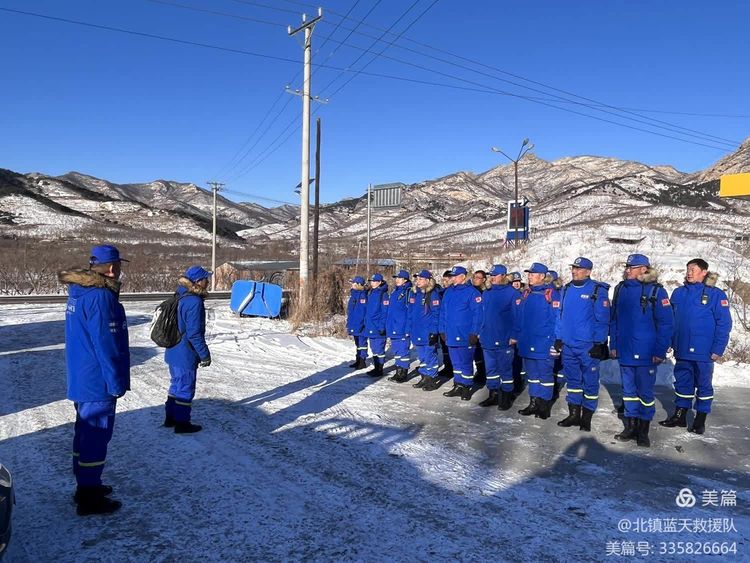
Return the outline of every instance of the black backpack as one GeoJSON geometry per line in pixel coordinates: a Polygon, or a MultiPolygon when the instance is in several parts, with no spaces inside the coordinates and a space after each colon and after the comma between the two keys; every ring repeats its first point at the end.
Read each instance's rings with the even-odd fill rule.
{"type": "Polygon", "coordinates": [[[178,324],[178,304],[181,297],[176,293],[164,301],[155,309],[150,328],[150,336],[153,342],[159,347],[170,348],[175,346],[182,340],[182,335],[179,331],[178,324]]]}

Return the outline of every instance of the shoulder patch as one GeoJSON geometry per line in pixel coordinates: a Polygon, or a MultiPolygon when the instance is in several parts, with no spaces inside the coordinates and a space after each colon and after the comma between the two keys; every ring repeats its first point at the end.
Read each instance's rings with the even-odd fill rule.
{"type": "Polygon", "coordinates": [[[475,300],[477,303],[481,303],[482,299],[481,296],[477,296],[475,299],[475,300]]]}
{"type": "Polygon", "coordinates": [[[436,306],[440,304],[440,301],[438,300],[433,300],[432,303],[433,306],[436,306]]]}
{"type": "Polygon", "coordinates": [[[515,303],[517,304],[515,305],[520,305],[522,300],[523,299],[520,298],[516,299],[515,303]]]}
{"type": "Polygon", "coordinates": [[[610,303],[608,299],[604,299],[602,302],[602,306],[606,308],[608,308],[610,305],[610,303]]]}
{"type": "Polygon", "coordinates": [[[559,308],[560,306],[560,301],[552,301],[552,307],[555,308],[559,308]]]}
{"type": "Polygon", "coordinates": [[[360,303],[364,304],[366,303],[366,299],[360,299],[360,303]]]}
{"type": "Polygon", "coordinates": [[[389,305],[390,301],[388,300],[384,300],[383,303],[383,305],[389,305]]]}
{"type": "Polygon", "coordinates": [[[661,302],[662,306],[666,306],[665,307],[670,305],[670,300],[667,298],[663,298],[661,302]]]}
{"type": "Polygon", "coordinates": [[[409,299],[409,301],[411,304],[415,303],[415,297],[414,299],[413,297],[409,299]]]}
{"type": "Polygon", "coordinates": [[[729,305],[729,303],[727,299],[722,299],[720,303],[722,307],[728,307],[729,305]]]}

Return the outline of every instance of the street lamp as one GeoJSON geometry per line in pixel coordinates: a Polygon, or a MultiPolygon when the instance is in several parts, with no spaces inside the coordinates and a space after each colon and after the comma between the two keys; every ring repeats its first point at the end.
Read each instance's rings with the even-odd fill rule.
{"type": "MultiPolygon", "coordinates": [[[[501,154],[514,164],[515,191],[514,202],[515,208],[518,209],[518,163],[524,156],[534,148],[534,144],[529,142],[529,138],[523,139],[523,141],[517,157],[514,159],[497,147],[490,148],[493,152],[501,154]]],[[[518,239],[518,218],[517,214],[513,221],[514,230],[515,234],[514,239],[514,243],[517,243],[518,239]]]]}

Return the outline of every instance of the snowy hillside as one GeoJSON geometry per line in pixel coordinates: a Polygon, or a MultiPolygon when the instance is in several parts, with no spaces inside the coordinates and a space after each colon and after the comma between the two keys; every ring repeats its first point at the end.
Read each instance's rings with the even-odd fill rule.
{"type": "MultiPolygon", "coordinates": [[[[570,561],[634,560],[607,556],[607,552],[644,541],[654,561],[686,561],[686,556],[665,554],[661,542],[725,542],[737,552],[720,560],[746,560],[750,543],[750,427],[745,413],[750,388],[744,367],[725,364],[717,366],[715,402],[705,436],[653,425],[649,450],[612,439],[623,428],[611,406],[620,400],[620,387],[613,383],[614,362],[603,362],[605,378],[591,434],[555,425],[568,411],[558,402],[549,421],[479,407],[487,392],[479,389],[468,403],[349,370],[355,346],[348,340],[295,336],[282,321],[235,318],[224,303],[208,301],[207,336],[214,363],[199,373],[193,419],[205,427],[198,435],[177,435],[162,426],[168,377],[161,351],[148,340],[147,325],[154,304],[128,303],[133,388],[120,402],[104,478],[124,507],[113,516],[77,518],[71,497],[74,484],[69,462],[75,409],[65,398],[64,319],[63,305],[3,306],[0,315],[0,460],[14,473],[17,502],[8,563],[55,561],[570,561]],[[736,506],[702,506],[702,491],[735,492],[736,506]],[[690,528],[635,531],[640,521],[689,522],[690,528]],[[686,486],[699,498],[693,508],[678,508],[674,498],[686,486]],[[709,532],[703,523],[716,521],[727,529],[709,532]]],[[[673,408],[671,388],[657,387],[657,421],[673,408]]],[[[692,555],[693,562],[715,559],[692,555]]],[[[661,368],[667,378],[671,362],[661,368]]],[[[516,404],[526,406],[525,393],[516,404]]]]}

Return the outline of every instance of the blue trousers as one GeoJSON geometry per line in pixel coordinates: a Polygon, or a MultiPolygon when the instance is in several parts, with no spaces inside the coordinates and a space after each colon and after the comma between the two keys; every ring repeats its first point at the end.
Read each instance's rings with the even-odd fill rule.
{"type": "Polygon", "coordinates": [[[373,361],[375,365],[380,365],[384,364],[385,360],[385,355],[386,337],[385,336],[381,337],[372,337],[368,339],[371,352],[373,356],[373,361]]]}
{"type": "Polygon", "coordinates": [[[165,404],[166,416],[177,422],[189,422],[191,417],[192,400],[195,396],[197,369],[192,369],[176,367],[170,365],[169,368],[171,381],[167,400],[165,404]]]}
{"type": "Polygon", "coordinates": [[[449,346],[449,351],[451,362],[453,367],[454,383],[465,385],[472,385],[474,377],[473,365],[474,353],[474,346],[469,346],[455,347],[449,346]]]}
{"type": "Polygon", "coordinates": [[[440,366],[439,353],[438,345],[415,345],[417,352],[419,363],[418,374],[433,378],[436,377],[440,366]]]}
{"type": "Polygon", "coordinates": [[[566,399],[569,404],[580,405],[594,412],[597,408],[600,377],[600,360],[591,358],[588,353],[593,343],[579,343],[575,345],[564,343],[562,353],[562,362],[564,366],[567,383],[567,394],[566,399]]]}
{"type": "Polygon", "coordinates": [[[536,397],[547,400],[551,400],[553,395],[554,385],[554,379],[553,368],[554,360],[551,356],[543,359],[523,358],[524,369],[527,375],[528,387],[530,397],[536,397]]]}
{"type": "Polygon", "coordinates": [[[566,378],[563,371],[564,365],[562,361],[562,356],[555,358],[553,368],[553,372],[555,375],[556,380],[556,384],[560,389],[565,386],[566,382],[566,378]]]}
{"type": "Polygon", "coordinates": [[[652,420],[655,414],[655,405],[654,388],[656,376],[656,365],[644,366],[626,366],[620,365],[623,392],[624,416],[628,418],[636,418],[648,421],[652,420]]]}
{"type": "Polygon", "coordinates": [[[401,338],[391,338],[391,350],[394,354],[395,364],[397,368],[403,368],[408,369],[410,366],[410,355],[409,351],[410,347],[410,340],[406,337],[401,338]]]}
{"type": "Polygon", "coordinates": [[[487,377],[486,385],[489,390],[496,390],[500,389],[504,392],[512,392],[514,383],[513,376],[514,348],[508,346],[507,348],[487,349],[483,349],[484,359],[486,367],[487,377]]]}
{"type": "Polygon", "coordinates": [[[116,407],[116,397],[103,401],[73,403],[77,414],[74,426],[73,455],[73,472],[79,486],[94,486],[102,484],[101,477],[106,459],[108,444],[112,437],[114,426],[116,407]]]}
{"type": "Polygon", "coordinates": [[[441,340],[440,345],[441,345],[443,365],[447,372],[452,373],[453,369],[452,363],[450,358],[449,349],[446,343],[441,340]]]}
{"type": "Polygon", "coordinates": [[[368,355],[367,337],[361,336],[357,336],[353,336],[353,337],[357,351],[356,356],[366,359],[368,355]]]}
{"type": "Polygon", "coordinates": [[[691,409],[695,398],[695,411],[705,413],[710,413],[714,393],[712,383],[714,363],[710,361],[704,362],[677,359],[674,368],[676,407],[691,409]]]}

